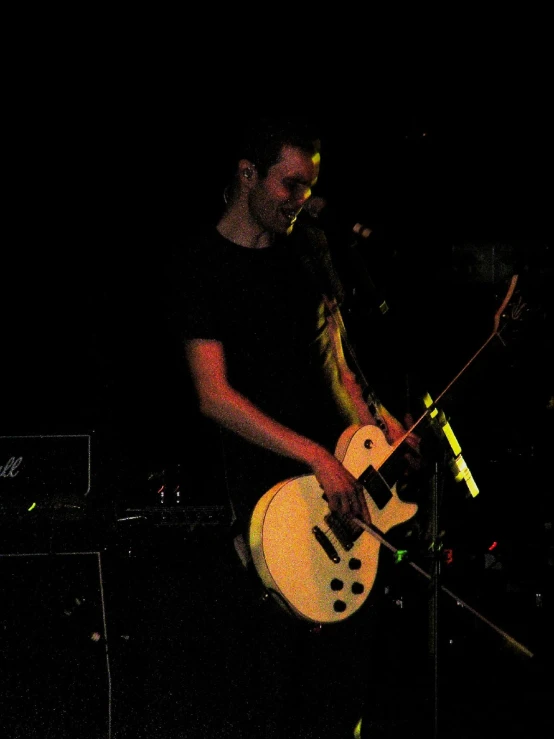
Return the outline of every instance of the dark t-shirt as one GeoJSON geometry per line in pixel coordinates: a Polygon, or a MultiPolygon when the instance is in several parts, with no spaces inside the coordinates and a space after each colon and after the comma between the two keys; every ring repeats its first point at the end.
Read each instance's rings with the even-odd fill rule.
{"type": "MultiPolygon", "coordinates": [[[[180,341],[192,338],[216,339],[224,345],[229,384],[277,421],[333,450],[342,431],[355,420],[345,399],[327,326],[322,290],[330,291],[329,274],[321,265],[329,263],[325,240],[308,238],[312,231],[300,228],[265,249],[248,249],[226,240],[214,229],[210,229],[191,247],[176,255],[172,276],[176,287],[172,316],[180,341]]],[[[241,519],[249,517],[254,504],[269,487],[294,475],[309,472],[298,464],[246,442],[235,434],[222,432],[225,476],[234,510],[241,519]]]]}

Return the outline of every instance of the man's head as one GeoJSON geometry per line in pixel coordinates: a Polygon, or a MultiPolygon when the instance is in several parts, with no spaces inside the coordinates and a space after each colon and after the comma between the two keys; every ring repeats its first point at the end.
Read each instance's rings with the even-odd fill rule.
{"type": "Polygon", "coordinates": [[[245,208],[247,216],[263,231],[275,233],[290,233],[298,214],[311,194],[311,189],[318,180],[320,161],[320,141],[316,133],[305,122],[277,119],[261,119],[247,126],[237,151],[235,179],[232,189],[231,202],[241,202],[245,208]]]}
{"type": "Polygon", "coordinates": [[[236,160],[244,159],[250,161],[256,168],[262,178],[266,177],[270,168],[278,162],[283,147],[287,146],[299,149],[312,157],[321,152],[321,142],[315,129],[307,121],[291,118],[261,118],[248,122],[244,127],[236,152],[236,160]]]}

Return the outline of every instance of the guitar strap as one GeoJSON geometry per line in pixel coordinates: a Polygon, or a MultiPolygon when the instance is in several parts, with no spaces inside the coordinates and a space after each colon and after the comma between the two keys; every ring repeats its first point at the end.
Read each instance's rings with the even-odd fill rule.
{"type": "Polygon", "coordinates": [[[340,307],[344,301],[345,292],[341,281],[332,263],[329,247],[326,236],[323,230],[315,227],[305,227],[307,249],[301,251],[301,259],[306,271],[321,293],[325,302],[329,316],[337,328],[343,344],[349,355],[356,373],[357,378],[361,385],[364,399],[377,424],[382,430],[386,429],[386,424],[379,411],[380,402],[364,375],[354,349],[348,338],[340,307]]]}

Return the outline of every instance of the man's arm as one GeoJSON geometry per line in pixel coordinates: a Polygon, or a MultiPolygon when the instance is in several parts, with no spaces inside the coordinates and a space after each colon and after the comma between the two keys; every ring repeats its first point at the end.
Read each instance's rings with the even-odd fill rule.
{"type": "Polygon", "coordinates": [[[215,340],[193,339],[187,342],[185,348],[186,356],[202,414],[253,443],[277,453],[304,463],[312,470],[327,497],[330,509],[343,513],[362,514],[358,497],[360,485],[350,472],[341,464],[337,458],[322,446],[281,424],[263,412],[247,398],[232,387],[227,380],[225,354],[221,342],[215,340]]]}
{"type": "MultiPolygon", "coordinates": [[[[342,338],[345,332],[344,323],[339,309],[335,302],[327,301],[328,316],[327,320],[335,354],[339,368],[342,383],[348,394],[350,401],[356,410],[360,424],[376,425],[377,420],[373,415],[364,397],[363,390],[355,374],[349,367],[345,356],[342,338]]],[[[388,441],[391,445],[403,439],[419,456],[419,448],[420,438],[414,433],[406,434],[406,428],[379,402],[377,409],[379,420],[384,426],[383,430],[388,441]]],[[[419,466],[415,463],[417,457],[409,459],[411,466],[419,466]]],[[[411,425],[411,419],[406,419],[407,427],[411,425]]]]}

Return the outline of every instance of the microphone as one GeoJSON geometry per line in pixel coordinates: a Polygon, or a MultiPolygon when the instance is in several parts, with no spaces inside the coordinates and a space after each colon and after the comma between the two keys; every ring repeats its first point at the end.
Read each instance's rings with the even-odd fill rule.
{"type": "MultiPolygon", "coordinates": [[[[321,196],[311,196],[306,202],[303,207],[303,211],[311,218],[316,220],[320,218],[327,207],[327,200],[321,196]]],[[[351,230],[356,236],[365,239],[369,238],[372,233],[372,229],[362,223],[358,222],[354,224],[351,230]]]]}
{"type": "MultiPolygon", "coordinates": [[[[352,226],[351,231],[356,237],[350,241],[347,248],[343,253],[347,255],[347,263],[342,260],[344,268],[348,262],[348,269],[352,286],[352,294],[356,299],[360,296],[365,297],[372,309],[377,311],[381,315],[388,313],[389,307],[386,301],[370,276],[365,259],[355,246],[362,241],[369,239],[373,230],[359,221],[352,226]]],[[[327,200],[320,196],[311,196],[304,205],[303,210],[311,219],[317,220],[321,219],[327,206],[327,200]]],[[[326,231],[329,223],[322,227],[326,231]]],[[[330,218],[335,221],[333,212],[330,218]]],[[[337,224],[333,223],[336,231],[337,224]]],[[[338,237],[338,230],[336,236],[338,237]]]]}
{"type": "Polygon", "coordinates": [[[320,196],[310,196],[308,200],[304,203],[303,207],[303,211],[312,218],[318,218],[327,205],[326,199],[320,196]]]}
{"type": "Polygon", "coordinates": [[[352,229],[354,233],[362,238],[367,239],[372,233],[373,230],[361,223],[356,223],[352,229]]]}

